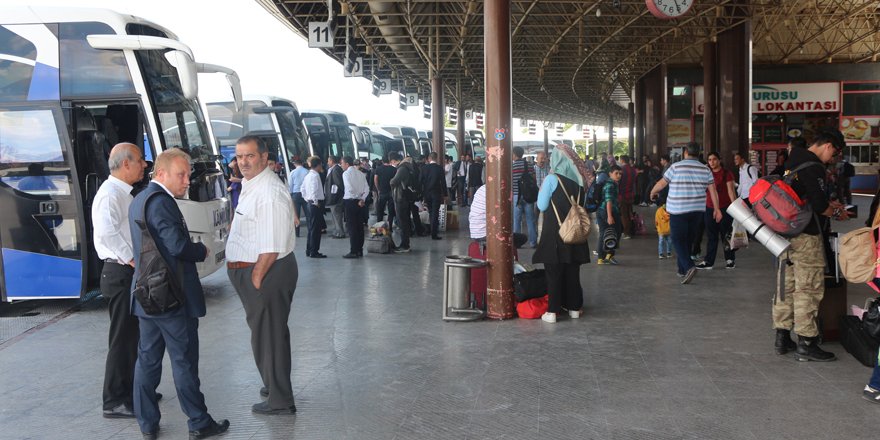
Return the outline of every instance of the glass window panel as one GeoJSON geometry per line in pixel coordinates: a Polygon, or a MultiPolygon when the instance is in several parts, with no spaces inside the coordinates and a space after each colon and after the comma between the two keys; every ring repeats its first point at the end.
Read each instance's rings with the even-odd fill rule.
{"type": "Polygon", "coordinates": [[[32,110],[0,111],[0,182],[20,191],[35,195],[71,195],[69,168],[65,161],[65,150],[58,133],[57,125],[58,119],[51,109],[32,110]]]}
{"type": "Polygon", "coordinates": [[[107,24],[91,22],[81,23],[59,23],[61,82],[61,92],[63,97],[105,95],[130,95],[134,93],[134,88],[123,52],[115,50],[101,50],[92,48],[85,39],[90,34],[116,34],[107,24]]]}

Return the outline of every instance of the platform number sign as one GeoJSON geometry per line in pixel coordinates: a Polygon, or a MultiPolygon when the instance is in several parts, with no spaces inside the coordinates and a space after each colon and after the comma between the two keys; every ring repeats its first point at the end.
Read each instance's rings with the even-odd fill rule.
{"type": "Polygon", "coordinates": [[[473,110],[471,109],[466,109],[464,112],[464,119],[467,120],[472,120],[473,118],[473,110]]]}
{"type": "Polygon", "coordinates": [[[344,69],[344,77],[363,77],[363,68],[364,62],[363,57],[356,57],[351,73],[344,69]]]}
{"type": "Polygon", "coordinates": [[[414,93],[406,93],[406,105],[409,106],[418,106],[419,102],[419,97],[418,93],[412,92],[414,93]]]}
{"type": "Polygon", "coordinates": [[[391,83],[391,79],[375,79],[375,86],[378,90],[378,94],[381,95],[392,94],[391,83]]]}
{"type": "Polygon", "coordinates": [[[331,22],[327,21],[327,22],[309,22],[308,45],[311,48],[332,48],[334,45],[335,26],[331,26],[331,22]]]}

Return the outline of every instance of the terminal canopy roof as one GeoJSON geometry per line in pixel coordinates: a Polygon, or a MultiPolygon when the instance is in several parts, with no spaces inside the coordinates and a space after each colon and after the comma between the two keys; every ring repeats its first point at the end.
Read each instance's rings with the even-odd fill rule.
{"type": "MultiPolygon", "coordinates": [[[[632,100],[634,84],[643,75],[663,62],[671,66],[699,66],[703,45],[724,31],[748,21],[753,35],[753,64],[789,64],[877,62],[880,45],[878,1],[850,0],[698,0],[682,18],[662,21],[649,13],[644,0],[511,0],[513,95],[514,117],[538,120],[606,125],[610,113],[621,123],[627,119],[626,105],[632,100]]],[[[348,46],[365,59],[364,74],[368,77],[392,78],[392,89],[402,92],[418,92],[423,99],[430,100],[430,77],[437,75],[444,79],[446,105],[453,105],[459,95],[465,107],[480,110],[483,106],[483,1],[470,1],[256,0],[295,32],[307,38],[309,22],[332,21],[336,27],[333,47],[322,50],[342,63],[348,46]]]]}

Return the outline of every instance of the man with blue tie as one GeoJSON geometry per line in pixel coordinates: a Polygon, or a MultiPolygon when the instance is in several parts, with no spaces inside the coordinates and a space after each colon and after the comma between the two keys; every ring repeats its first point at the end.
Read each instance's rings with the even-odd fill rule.
{"type": "Polygon", "coordinates": [[[134,281],[139,279],[141,270],[140,255],[144,243],[137,222],[144,222],[154,240],[156,246],[172,273],[182,273],[181,285],[185,293],[184,306],[159,314],[148,315],[137,300],[132,299],[132,311],[139,319],[140,334],[134,381],[134,411],[144,439],[155,439],[158,435],[160,414],[155,390],[161,379],[162,360],[167,349],[171,363],[175,386],[181,409],[188,417],[189,439],[201,439],[225,433],[229,426],[228,420],[214,421],[207,411],[198,376],[199,349],[198,318],[206,315],[205,299],[195,263],[204,261],[209,252],[205,244],[192,242],[181,212],[174,199],[185,195],[189,186],[190,157],[181,149],[170,149],[159,155],[155,163],[153,180],[132,202],[129,213],[135,263],[134,281]]]}

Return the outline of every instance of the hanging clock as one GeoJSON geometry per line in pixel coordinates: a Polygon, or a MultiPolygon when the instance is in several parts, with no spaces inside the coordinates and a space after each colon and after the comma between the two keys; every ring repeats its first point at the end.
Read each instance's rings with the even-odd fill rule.
{"type": "Polygon", "coordinates": [[[686,14],[693,5],[696,0],[646,0],[646,4],[649,11],[656,17],[662,19],[672,19],[680,17],[686,14]]]}

